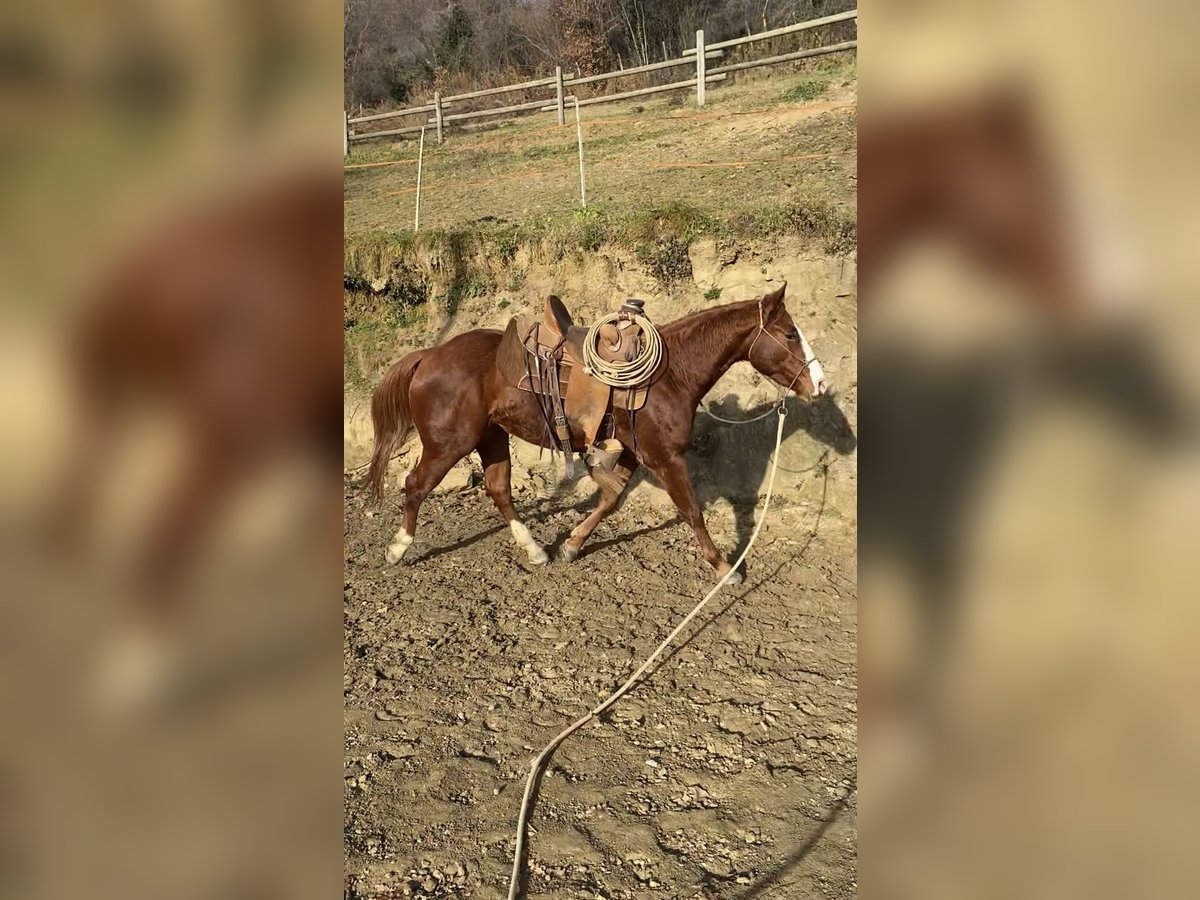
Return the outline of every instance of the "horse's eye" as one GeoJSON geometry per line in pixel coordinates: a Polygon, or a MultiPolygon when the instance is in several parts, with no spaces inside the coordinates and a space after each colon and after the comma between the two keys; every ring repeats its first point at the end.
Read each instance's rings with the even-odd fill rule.
{"type": "Polygon", "coordinates": [[[798,330],[795,326],[787,332],[787,339],[792,342],[799,342],[800,339],[798,330]]]}

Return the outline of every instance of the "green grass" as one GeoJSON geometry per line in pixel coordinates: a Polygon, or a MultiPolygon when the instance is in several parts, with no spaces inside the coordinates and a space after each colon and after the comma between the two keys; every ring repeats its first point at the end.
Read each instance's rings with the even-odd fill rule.
{"type": "Polygon", "coordinates": [[[704,295],[704,299],[711,302],[719,300],[723,289],[714,286],[705,291],[704,295]]]}
{"type": "Polygon", "coordinates": [[[812,101],[822,94],[826,90],[828,83],[823,80],[805,80],[784,91],[780,96],[783,101],[795,103],[812,101]]]}

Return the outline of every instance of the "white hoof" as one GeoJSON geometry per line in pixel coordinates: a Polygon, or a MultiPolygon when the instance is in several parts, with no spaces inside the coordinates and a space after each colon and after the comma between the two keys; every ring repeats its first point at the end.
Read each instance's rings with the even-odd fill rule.
{"type": "Polygon", "coordinates": [[[386,553],[386,560],[389,565],[396,565],[403,559],[406,553],[413,542],[413,536],[409,535],[402,529],[397,534],[392,542],[388,547],[386,553]]]}
{"type": "Polygon", "coordinates": [[[535,565],[543,565],[549,562],[549,557],[544,548],[534,540],[527,527],[520,520],[513,519],[510,524],[514,540],[517,544],[524,548],[531,563],[535,565]]]}
{"type": "Polygon", "coordinates": [[[725,581],[725,585],[732,586],[741,584],[744,580],[744,576],[740,570],[733,570],[725,581]]]}

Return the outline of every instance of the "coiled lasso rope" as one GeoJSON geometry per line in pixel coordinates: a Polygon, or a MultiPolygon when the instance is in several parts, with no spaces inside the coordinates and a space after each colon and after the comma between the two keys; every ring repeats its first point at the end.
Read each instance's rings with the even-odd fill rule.
{"type": "Polygon", "coordinates": [[[520,880],[526,835],[534,785],[548,758],[560,744],[576,731],[602,714],[633,688],[654,662],[701,611],[739,568],[753,547],[763,525],[771,502],[787,410],[782,400],[775,408],[778,418],[775,446],[762,509],[746,547],[718,582],[680,622],[623,684],[598,705],[568,726],[551,740],[531,763],[523,794],[516,832],[516,844],[508,900],[518,900],[520,892],[520,880]]]}
{"type": "Polygon", "coordinates": [[[589,329],[583,344],[583,351],[585,370],[599,381],[617,388],[629,388],[647,381],[661,361],[663,349],[662,339],[653,324],[644,316],[627,312],[617,312],[601,317],[589,329]],[[597,349],[598,343],[602,338],[599,330],[604,326],[622,320],[629,320],[640,326],[643,340],[641,348],[634,360],[610,362],[601,358],[597,349]]]}

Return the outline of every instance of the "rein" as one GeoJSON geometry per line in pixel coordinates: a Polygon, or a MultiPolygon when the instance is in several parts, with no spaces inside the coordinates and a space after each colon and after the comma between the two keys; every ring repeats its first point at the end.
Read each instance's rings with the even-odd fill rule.
{"type": "Polygon", "coordinates": [[[791,391],[795,383],[808,369],[816,360],[815,356],[811,359],[796,354],[785,344],[768,331],[765,326],[761,297],[757,303],[759,319],[758,330],[747,351],[746,359],[753,365],[751,354],[759,338],[764,334],[782,348],[786,354],[801,360],[801,366],[796,375],[784,390],[791,391]]]}
{"type": "Polygon", "coordinates": [[[816,360],[816,356],[810,359],[797,355],[785,344],[768,331],[765,326],[761,297],[757,303],[759,318],[758,329],[747,351],[746,361],[753,363],[750,357],[757,341],[764,334],[784,350],[788,355],[801,360],[801,367],[790,383],[781,391],[777,404],[760,415],[750,418],[737,420],[727,419],[712,412],[711,407],[706,405],[704,409],[707,414],[714,419],[726,424],[745,424],[754,422],[765,418],[778,409],[783,409],[784,401],[796,382],[811,366],[816,360]]]}

